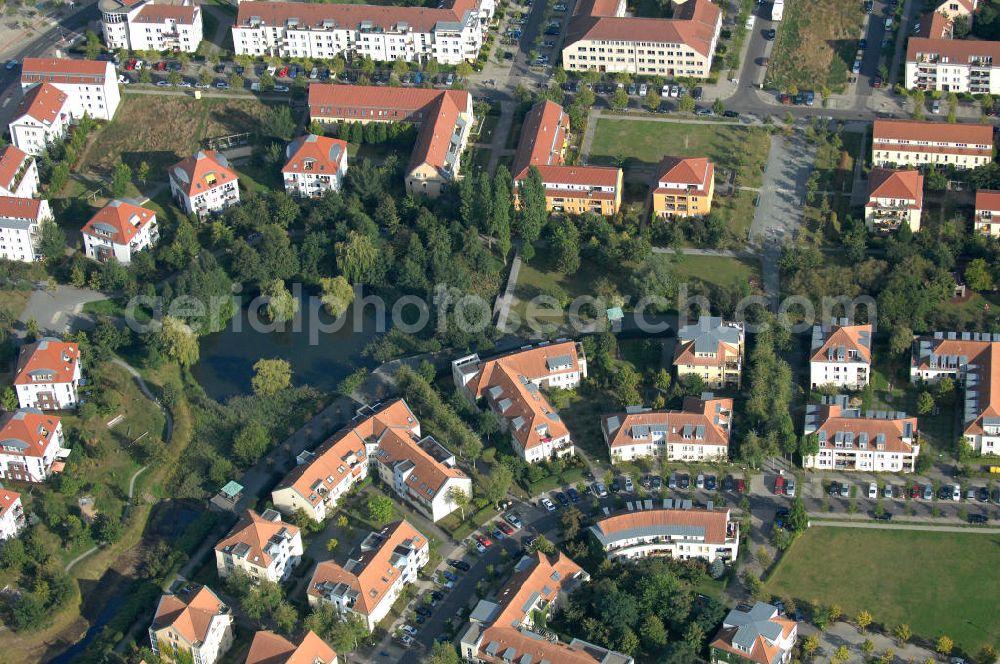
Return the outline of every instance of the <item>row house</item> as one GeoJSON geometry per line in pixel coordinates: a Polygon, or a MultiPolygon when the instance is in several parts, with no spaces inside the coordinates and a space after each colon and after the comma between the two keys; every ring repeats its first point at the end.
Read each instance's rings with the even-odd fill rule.
{"type": "Polygon", "coordinates": [[[919,171],[878,168],[873,168],[869,174],[868,197],[865,206],[865,222],[867,230],[872,233],[883,234],[894,232],[902,225],[907,225],[912,232],[920,231],[923,197],[923,176],[919,171]]]}
{"type": "Polygon", "coordinates": [[[433,60],[443,64],[456,65],[464,61],[474,61],[479,55],[495,5],[494,0],[453,0],[450,6],[444,4],[436,8],[349,4],[321,4],[270,2],[240,2],[232,33],[235,54],[289,58],[330,59],[340,56],[351,58],[369,58],[378,62],[401,60],[421,63],[433,60]]]}
{"type": "Polygon", "coordinates": [[[935,384],[946,376],[963,387],[962,414],[963,438],[975,453],[981,455],[1000,455],[1000,390],[993,391],[993,382],[1000,383],[1000,334],[972,332],[936,332],[931,335],[915,337],[912,349],[910,376],[913,383],[935,384]]]}
{"type": "Polygon", "coordinates": [[[280,635],[270,631],[256,631],[245,660],[243,664],[338,664],[337,653],[321,638],[313,630],[308,630],[297,644],[280,635]]]}
{"type": "Polygon", "coordinates": [[[148,629],[150,643],[153,653],[165,661],[189,661],[199,664],[213,664],[220,661],[233,644],[234,634],[234,617],[230,608],[209,587],[178,580],[176,589],[161,596],[157,605],[152,623],[148,629]]]}
{"type": "Polygon", "coordinates": [[[679,560],[700,559],[713,563],[717,558],[730,563],[737,559],[739,547],[739,521],[730,518],[730,510],[662,508],[625,512],[598,520],[589,530],[604,550],[609,560],[623,559],[627,560],[655,556],[668,556],[679,560]]]}
{"type": "Polygon", "coordinates": [[[112,62],[96,60],[84,60],[64,58],[25,58],[22,63],[20,83],[25,95],[31,89],[45,83],[52,85],[68,97],[68,115],[74,120],[79,120],[86,115],[93,119],[105,121],[112,120],[121,102],[121,96],[116,71],[112,62]]]}
{"type": "Polygon", "coordinates": [[[722,13],[719,6],[708,0],[687,0],[672,2],[673,14],[669,19],[627,17],[625,3],[605,0],[581,0],[570,20],[562,53],[563,66],[570,71],[583,71],[591,69],[603,72],[676,78],[707,78],[710,74],[712,62],[722,25],[722,13]]]}
{"type": "Polygon", "coordinates": [[[9,125],[11,143],[20,150],[30,155],[39,156],[51,145],[61,140],[67,135],[72,119],[69,96],[50,83],[45,82],[26,91],[9,125]]]}
{"type": "Polygon", "coordinates": [[[40,182],[36,159],[22,150],[13,145],[8,145],[0,151],[0,196],[20,198],[32,198],[38,193],[40,182]]]}
{"type": "Polygon", "coordinates": [[[663,461],[706,462],[728,460],[728,447],[731,434],[733,398],[715,398],[712,393],[703,393],[701,397],[687,396],[680,411],[659,411],[638,407],[628,408],[626,412],[602,417],[601,428],[612,464],[641,458],[660,457],[663,461]]]}
{"type": "Polygon", "coordinates": [[[475,404],[481,399],[500,417],[503,428],[510,433],[514,450],[525,461],[531,463],[574,454],[574,449],[568,429],[540,388],[572,389],[578,387],[587,374],[587,362],[581,345],[570,340],[524,348],[483,362],[477,353],[452,361],[452,375],[456,386],[465,397],[475,404]]]}
{"type": "Polygon", "coordinates": [[[246,573],[254,581],[265,580],[280,583],[287,579],[293,569],[298,563],[303,553],[303,546],[299,528],[282,521],[279,512],[269,509],[260,514],[250,509],[233,528],[215,547],[217,571],[221,578],[227,578],[238,572],[246,573]]]}
{"type": "Polygon", "coordinates": [[[792,654],[797,638],[797,621],[781,616],[777,607],[757,601],[752,607],[740,607],[730,610],[718,632],[709,643],[710,664],[787,664],[792,661],[792,654]]]}
{"type": "Polygon", "coordinates": [[[943,38],[911,37],[907,43],[905,71],[905,84],[907,88],[948,93],[991,94],[1000,94],[1000,42],[943,38]]]}
{"type": "Polygon", "coordinates": [[[685,325],[678,330],[673,363],[679,379],[689,375],[699,376],[706,387],[713,389],[740,388],[742,373],[742,362],[745,346],[745,328],[741,323],[724,321],[721,317],[700,316],[696,324],[685,325]]]}
{"type": "Polygon", "coordinates": [[[0,258],[24,262],[33,262],[42,259],[39,248],[41,236],[41,226],[45,221],[54,219],[48,201],[43,199],[0,196],[0,258]]]}
{"type": "Polygon", "coordinates": [[[61,471],[71,450],[64,447],[64,437],[60,418],[33,408],[23,408],[0,418],[0,479],[9,479],[27,482],[45,482],[53,473],[61,471]]]}
{"type": "Polygon", "coordinates": [[[824,470],[876,472],[914,472],[916,460],[920,450],[916,417],[909,417],[902,412],[884,411],[863,411],[851,405],[847,395],[835,395],[822,398],[822,403],[807,405],[803,435],[818,437],[818,453],[803,457],[803,467],[824,470]]]}
{"type": "Polygon", "coordinates": [[[550,662],[556,664],[635,664],[630,656],[575,638],[567,643],[535,621],[537,615],[552,614],[565,604],[569,595],[591,579],[589,574],[560,551],[551,559],[539,552],[524,557],[515,565],[512,577],[493,599],[480,599],[469,616],[469,624],[460,637],[460,654],[463,660],[477,664],[524,663],[550,662]]]}
{"type": "Polygon", "coordinates": [[[323,603],[330,603],[342,614],[354,614],[364,621],[370,633],[386,617],[406,586],[417,582],[419,572],[429,561],[429,544],[427,538],[406,521],[402,520],[388,526],[379,532],[371,532],[360,545],[360,556],[351,558],[343,566],[331,560],[318,563],[307,589],[307,597],[310,607],[314,608],[323,603]]]}
{"type": "Polygon", "coordinates": [[[286,148],[286,162],[282,170],[285,193],[296,198],[313,198],[322,197],[328,191],[340,191],[348,166],[348,147],[346,141],[309,134],[293,140],[286,148]]]}
{"type": "Polygon", "coordinates": [[[702,217],[710,213],[714,191],[714,164],[705,157],[683,157],[665,156],[657,168],[656,185],[652,192],[653,210],[654,215],[661,218],[702,217]]]}
{"type": "Polygon", "coordinates": [[[79,388],[81,384],[82,372],[80,353],[78,344],[74,342],[63,342],[54,338],[46,337],[21,348],[18,357],[14,380],[14,385],[20,407],[44,410],[55,410],[75,408],[79,402],[79,388]]]}
{"type": "Polygon", "coordinates": [[[113,259],[123,264],[129,264],[134,254],[155,245],[160,237],[155,212],[129,199],[123,199],[112,201],[96,213],[81,230],[84,246],[84,252],[87,257],[97,261],[103,262],[113,259]]]}
{"type": "MultiPolygon", "coordinates": [[[[408,122],[419,126],[417,137],[404,177],[406,191],[435,198],[461,177],[461,156],[466,147],[474,120],[472,95],[467,91],[322,84],[309,85],[308,101],[311,120],[321,123],[348,122],[408,122]]],[[[351,7],[356,5],[316,5],[320,7],[351,7]]]]}
{"type": "Polygon", "coordinates": [[[810,355],[810,386],[814,389],[824,386],[833,386],[855,390],[861,390],[869,384],[871,371],[872,355],[873,324],[851,325],[845,317],[827,324],[815,325],[812,331],[810,355]]]}
{"type": "Polygon", "coordinates": [[[12,539],[18,536],[26,526],[26,518],[24,513],[20,493],[3,488],[0,484],[0,541],[12,539]]]}
{"type": "Polygon", "coordinates": [[[238,203],[240,199],[238,176],[224,155],[213,150],[202,150],[171,167],[168,172],[171,194],[185,213],[202,217],[208,214],[221,211],[238,203]]]}
{"type": "Polygon", "coordinates": [[[974,230],[980,234],[995,238],[1000,237],[1000,191],[978,190],[975,197],[974,230]]]}
{"type": "Polygon", "coordinates": [[[993,125],[971,124],[958,124],[924,121],[878,119],[873,122],[872,157],[873,165],[893,167],[901,166],[952,165],[960,169],[969,169],[993,162],[993,125]]]}
{"type": "Polygon", "coordinates": [[[189,0],[158,2],[154,0],[99,0],[98,7],[101,13],[102,32],[105,44],[109,50],[149,51],[195,52],[203,39],[202,7],[189,0]]]}

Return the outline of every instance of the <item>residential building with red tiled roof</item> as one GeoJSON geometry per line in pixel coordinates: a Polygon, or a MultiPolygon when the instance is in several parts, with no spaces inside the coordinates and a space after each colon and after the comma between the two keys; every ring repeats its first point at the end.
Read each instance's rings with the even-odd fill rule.
{"type": "Polygon", "coordinates": [[[709,76],[722,24],[722,13],[719,6],[708,0],[675,0],[672,19],[626,17],[624,2],[600,2],[584,3],[575,13],[569,23],[562,58],[564,67],[572,72],[593,69],[601,71],[673,78],[705,78],[709,76]]]}
{"type": "Polygon", "coordinates": [[[297,645],[280,635],[269,631],[256,631],[244,664],[338,664],[337,654],[327,643],[312,631],[308,630],[297,645]]]}
{"type": "Polygon", "coordinates": [[[701,559],[712,562],[718,558],[728,562],[737,560],[739,545],[739,521],[730,519],[730,510],[673,508],[671,499],[665,499],[663,508],[644,509],[611,515],[597,521],[590,529],[609,559],[631,559],[664,555],[677,559],[701,559]]]}
{"type": "Polygon", "coordinates": [[[332,604],[341,613],[353,613],[360,617],[371,632],[384,619],[406,585],[415,583],[420,569],[427,564],[429,557],[429,544],[426,536],[422,534],[409,522],[402,520],[388,526],[379,532],[371,532],[360,546],[360,554],[341,565],[332,560],[318,563],[307,589],[307,596],[310,607],[315,607],[324,602],[332,604]]]}
{"type": "Polygon", "coordinates": [[[26,91],[9,125],[11,143],[25,153],[36,156],[41,155],[48,147],[66,136],[72,119],[69,96],[47,81],[26,91]]]}
{"type": "Polygon", "coordinates": [[[26,521],[19,493],[4,488],[0,484],[0,541],[17,537],[26,525],[26,521]]]}
{"type": "Polygon", "coordinates": [[[834,386],[859,391],[869,384],[872,361],[872,348],[874,328],[872,324],[850,324],[846,317],[826,324],[818,324],[813,327],[810,354],[810,384],[813,389],[823,386],[834,386]]]}
{"type": "Polygon", "coordinates": [[[819,453],[803,457],[803,467],[824,470],[834,470],[880,472],[914,472],[916,460],[920,450],[917,418],[896,411],[864,411],[851,405],[849,396],[835,395],[822,398],[822,403],[807,405],[803,435],[818,437],[819,453]]]}
{"type": "Polygon", "coordinates": [[[161,596],[155,612],[153,621],[148,630],[151,647],[156,655],[169,661],[179,661],[184,658],[203,664],[213,664],[221,659],[232,645],[234,634],[233,625],[234,619],[230,608],[208,587],[179,580],[176,589],[161,596]]]}
{"type": "Polygon", "coordinates": [[[516,565],[512,577],[493,599],[481,599],[469,616],[469,625],[460,637],[460,654],[464,661],[479,663],[523,662],[561,664],[634,664],[632,657],[574,638],[568,644],[549,632],[543,632],[544,626],[535,624],[536,611],[543,609],[550,614],[564,603],[573,590],[590,580],[589,574],[560,551],[552,560],[540,552],[523,557],[516,565]]]}
{"type": "Polygon", "coordinates": [[[121,97],[116,72],[112,62],[96,60],[87,60],[64,58],[25,58],[22,63],[21,72],[21,87],[25,91],[42,83],[49,83],[68,96],[68,112],[74,121],[81,119],[85,114],[94,119],[109,121],[113,118],[121,101],[121,97]]]}
{"type": "Polygon", "coordinates": [[[308,198],[321,197],[328,191],[340,191],[348,166],[348,144],[342,140],[309,134],[293,140],[286,148],[286,163],[282,169],[285,191],[289,196],[308,198]]]}
{"type": "Polygon", "coordinates": [[[217,570],[220,578],[227,578],[238,571],[245,573],[255,580],[264,579],[278,583],[285,581],[303,554],[303,546],[300,531],[296,526],[283,522],[279,513],[274,510],[268,509],[259,515],[251,509],[215,547],[217,570]]]}
{"type": "Polygon", "coordinates": [[[587,361],[581,344],[571,341],[559,341],[521,349],[484,361],[476,354],[458,358],[452,362],[452,374],[456,387],[474,404],[481,398],[500,417],[503,427],[510,433],[515,451],[528,463],[574,454],[574,447],[568,430],[556,411],[540,388],[573,389],[587,376],[587,361]]]}
{"type": "Polygon", "coordinates": [[[741,607],[731,610],[725,619],[721,628],[709,644],[711,664],[788,664],[792,658],[792,653],[797,637],[797,623],[793,620],[780,616],[777,607],[758,601],[753,607],[741,607]]]}
{"type": "Polygon", "coordinates": [[[275,56],[285,58],[331,59],[351,52],[352,56],[383,62],[398,60],[421,62],[433,59],[443,64],[456,65],[464,61],[473,61],[478,57],[495,5],[494,0],[449,0],[435,8],[353,4],[317,4],[255,1],[240,5],[232,31],[234,53],[255,56],[275,56]]]}
{"type": "Polygon", "coordinates": [[[984,190],[978,190],[975,197],[974,230],[981,234],[993,237],[1000,237],[1000,191],[984,190]]]}
{"type": "MultiPolygon", "coordinates": [[[[461,176],[461,155],[465,148],[474,120],[472,96],[467,91],[324,84],[313,83],[309,87],[310,119],[321,123],[346,122],[408,122],[419,126],[416,142],[407,167],[405,178],[407,191],[435,197],[461,176]]],[[[353,5],[335,5],[339,7],[350,7],[353,5]]],[[[328,8],[334,5],[316,5],[328,8]]]]}
{"type": "Polygon", "coordinates": [[[99,0],[98,4],[102,17],[102,32],[106,46],[111,50],[123,49],[133,51],[172,51],[195,52],[203,38],[202,8],[190,0],[99,0]]]}
{"type": "Polygon", "coordinates": [[[186,213],[192,213],[202,216],[206,214],[223,210],[238,203],[240,199],[237,172],[233,170],[225,156],[213,150],[202,150],[168,169],[171,192],[174,198],[186,213]]]}
{"type": "Polygon", "coordinates": [[[8,145],[0,151],[0,196],[5,196],[23,198],[31,198],[37,194],[40,183],[37,166],[35,158],[13,145],[8,145]]]}
{"type": "Polygon", "coordinates": [[[680,157],[666,156],[658,165],[656,182],[652,194],[654,214],[662,218],[683,217],[698,217],[706,215],[710,212],[714,193],[714,164],[705,157],[680,157]]]}
{"type": "Polygon", "coordinates": [[[865,222],[869,232],[881,233],[895,232],[904,222],[914,232],[920,231],[923,197],[923,176],[919,171],[873,168],[869,175],[868,198],[865,208],[865,222]]]}
{"type": "Polygon", "coordinates": [[[63,467],[62,460],[69,456],[70,450],[63,447],[64,439],[60,418],[34,408],[23,408],[0,418],[0,479],[8,479],[32,482],[43,482],[63,467]]]}
{"type": "Polygon", "coordinates": [[[977,94],[1000,94],[1000,63],[1000,46],[1000,42],[944,38],[911,37],[907,42],[905,73],[905,86],[910,89],[977,94]]]}
{"type": "Polygon", "coordinates": [[[42,223],[53,218],[48,201],[42,199],[0,196],[0,258],[25,262],[32,262],[41,258],[39,247],[42,223]]]}
{"type": "Polygon", "coordinates": [[[876,119],[873,124],[872,153],[873,165],[892,167],[934,165],[952,165],[961,169],[973,168],[993,162],[993,129],[992,125],[972,124],[958,124],[928,121],[876,119]]]}
{"type": "Polygon", "coordinates": [[[685,397],[681,411],[656,411],[640,407],[630,408],[626,412],[601,417],[601,427],[612,463],[656,456],[665,461],[728,461],[728,447],[731,434],[733,403],[732,398],[716,398],[709,392],[699,397],[685,397]]]}
{"type": "Polygon", "coordinates": [[[155,212],[129,199],[123,199],[112,201],[96,213],[81,230],[84,242],[85,255],[89,258],[103,262],[113,258],[123,264],[128,264],[135,253],[155,245],[159,237],[159,232],[155,212]]]}
{"type": "Polygon", "coordinates": [[[72,342],[64,342],[48,336],[36,342],[22,347],[19,354],[14,379],[14,384],[20,408],[36,408],[42,410],[53,410],[75,408],[78,403],[78,390],[81,379],[81,361],[78,343],[72,342]]]}
{"type": "Polygon", "coordinates": [[[742,375],[742,360],[745,343],[745,330],[741,323],[724,321],[721,317],[701,316],[696,323],[683,326],[678,330],[673,362],[678,378],[690,375],[698,376],[706,387],[713,389],[732,387],[739,389],[742,375]]]}

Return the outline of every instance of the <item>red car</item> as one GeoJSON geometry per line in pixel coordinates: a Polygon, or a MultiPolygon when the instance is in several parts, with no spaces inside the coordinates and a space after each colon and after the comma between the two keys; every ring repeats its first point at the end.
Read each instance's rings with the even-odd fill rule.
{"type": "Polygon", "coordinates": [[[281,78],[287,77],[289,69],[287,66],[282,68],[277,72],[277,76],[281,78]]]}
{"type": "Polygon", "coordinates": [[[476,535],[476,539],[482,546],[487,548],[492,545],[492,540],[489,539],[489,537],[482,535],[476,535]]]}
{"type": "Polygon", "coordinates": [[[787,105],[792,103],[792,96],[786,93],[782,93],[779,99],[781,104],[787,105]]]}
{"type": "Polygon", "coordinates": [[[911,499],[919,499],[921,496],[921,490],[918,484],[914,484],[911,488],[911,499]]]}
{"type": "Polygon", "coordinates": [[[742,494],[746,492],[746,485],[744,479],[737,479],[737,493],[742,494]]]}
{"type": "Polygon", "coordinates": [[[509,535],[513,535],[515,531],[510,525],[502,521],[498,521],[497,526],[504,534],[509,535]]]}
{"type": "Polygon", "coordinates": [[[133,70],[136,68],[136,64],[137,60],[133,58],[133,59],[128,60],[128,61],[126,65],[126,70],[133,70]]]}
{"type": "Polygon", "coordinates": [[[155,68],[158,71],[162,71],[166,70],[166,62],[164,61],[160,61],[156,63],[155,68]]]}
{"type": "Polygon", "coordinates": [[[881,76],[877,76],[872,79],[872,87],[876,88],[880,88],[881,87],[883,82],[881,76]]]}

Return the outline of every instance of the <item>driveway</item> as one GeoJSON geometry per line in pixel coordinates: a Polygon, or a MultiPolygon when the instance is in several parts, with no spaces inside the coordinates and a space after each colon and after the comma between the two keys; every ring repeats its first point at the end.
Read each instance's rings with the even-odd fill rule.
{"type": "Polygon", "coordinates": [[[20,315],[17,333],[19,337],[24,338],[28,321],[34,319],[43,334],[60,337],[67,332],[72,332],[90,327],[94,322],[89,315],[81,313],[86,303],[108,299],[106,295],[92,290],[60,285],[55,290],[49,290],[41,283],[33,292],[24,310],[20,315]]]}

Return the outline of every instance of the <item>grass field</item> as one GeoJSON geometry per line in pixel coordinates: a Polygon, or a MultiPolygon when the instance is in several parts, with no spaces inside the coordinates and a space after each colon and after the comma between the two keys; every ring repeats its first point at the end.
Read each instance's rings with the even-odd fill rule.
{"type": "Polygon", "coordinates": [[[1000,577],[993,572],[1000,563],[1000,535],[942,533],[817,527],[806,532],[787,554],[767,586],[768,591],[806,601],[840,605],[846,616],[853,616],[861,609],[869,610],[876,622],[891,630],[897,623],[909,623],[915,635],[931,639],[946,634],[963,650],[975,652],[986,643],[1000,646],[1000,624],[995,615],[996,598],[1000,592],[1000,577]]]}
{"type": "Polygon", "coordinates": [[[770,59],[766,82],[768,86],[786,90],[793,85],[802,90],[817,90],[824,86],[835,92],[842,90],[847,82],[851,64],[853,63],[857,40],[861,37],[864,16],[862,3],[839,0],[790,0],[787,4],[770,59]]]}
{"type": "Polygon", "coordinates": [[[653,256],[650,260],[669,261],[674,272],[680,280],[687,279],[695,279],[724,288],[728,288],[735,284],[747,282],[752,279],[759,280],[759,265],[734,258],[707,256],[686,255],[676,258],[672,255],[658,254],[653,256]]]}

